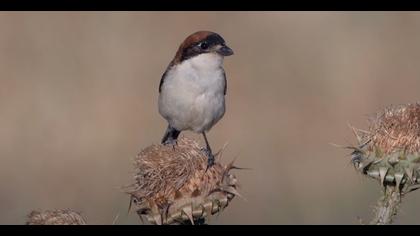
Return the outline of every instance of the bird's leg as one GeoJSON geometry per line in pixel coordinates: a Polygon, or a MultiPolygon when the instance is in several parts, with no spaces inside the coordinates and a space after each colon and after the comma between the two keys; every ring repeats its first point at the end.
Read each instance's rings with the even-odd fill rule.
{"type": "Polygon", "coordinates": [[[177,139],[180,133],[181,132],[177,130],[169,125],[168,126],[165,133],[163,138],[162,139],[161,143],[164,145],[172,145],[174,149],[177,143],[177,139]]]}
{"type": "Polygon", "coordinates": [[[206,145],[206,149],[204,150],[208,158],[208,163],[207,168],[206,170],[213,165],[214,165],[215,159],[210,146],[206,136],[205,132],[202,132],[203,136],[205,140],[206,145]]]}

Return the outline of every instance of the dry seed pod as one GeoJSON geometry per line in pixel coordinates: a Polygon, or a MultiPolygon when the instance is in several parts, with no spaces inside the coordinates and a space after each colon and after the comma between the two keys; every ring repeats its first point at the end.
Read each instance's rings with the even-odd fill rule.
{"type": "Polygon", "coordinates": [[[141,151],[135,159],[134,164],[135,168],[134,183],[124,189],[131,197],[131,203],[142,220],[144,216],[151,224],[198,224],[203,223],[207,217],[213,214],[218,213],[228,206],[229,202],[238,194],[237,189],[237,178],[229,172],[236,167],[231,164],[223,167],[218,161],[206,171],[207,163],[207,158],[199,145],[193,140],[184,137],[179,139],[177,145],[173,146],[169,145],[152,145],[141,151]]]}
{"type": "Polygon", "coordinates": [[[379,113],[374,118],[370,120],[370,126],[368,131],[353,129],[359,144],[355,147],[350,148],[354,150],[352,153],[352,161],[357,170],[366,175],[377,180],[384,188],[384,195],[379,202],[376,211],[376,215],[372,223],[377,224],[387,224],[392,222],[392,217],[396,215],[397,209],[403,195],[416,189],[420,181],[420,103],[410,104],[390,107],[379,113]]]}
{"type": "Polygon", "coordinates": [[[28,216],[28,218],[26,224],[29,225],[86,225],[86,222],[80,214],[80,213],[68,209],[66,210],[49,210],[42,212],[36,211],[32,211],[28,216]]]}

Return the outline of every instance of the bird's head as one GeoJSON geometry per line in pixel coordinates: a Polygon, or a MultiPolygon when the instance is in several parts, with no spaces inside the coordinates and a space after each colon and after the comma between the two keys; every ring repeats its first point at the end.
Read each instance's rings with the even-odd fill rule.
{"type": "Polygon", "coordinates": [[[174,59],[175,63],[180,63],[183,61],[202,54],[209,53],[214,53],[224,57],[224,56],[228,56],[233,55],[233,50],[226,45],[224,39],[218,34],[213,32],[207,31],[199,31],[192,34],[186,38],[180,46],[178,50],[174,59]]]}

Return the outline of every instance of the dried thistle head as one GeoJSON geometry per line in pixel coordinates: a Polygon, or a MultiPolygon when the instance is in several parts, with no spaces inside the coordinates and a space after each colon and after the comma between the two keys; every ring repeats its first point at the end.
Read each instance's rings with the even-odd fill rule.
{"type": "Polygon", "coordinates": [[[389,154],[394,152],[397,150],[403,150],[409,153],[418,153],[420,150],[420,105],[416,103],[416,104],[401,105],[387,108],[375,118],[371,121],[370,132],[370,138],[373,143],[369,146],[372,148],[374,147],[380,149],[385,154],[389,154]]]}
{"type": "Polygon", "coordinates": [[[224,166],[217,161],[215,164],[206,171],[207,163],[207,158],[199,145],[193,140],[184,137],[179,139],[177,145],[173,146],[169,145],[152,145],[142,150],[135,159],[134,164],[135,168],[134,183],[126,188],[126,192],[131,196],[132,204],[141,218],[146,217],[148,221],[154,224],[171,224],[191,222],[193,224],[202,221],[209,216],[219,212],[225,208],[237,193],[237,180],[235,176],[228,172],[235,167],[231,164],[224,166]]]}
{"type": "Polygon", "coordinates": [[[80,214],[80,213],[67,209],[65,210],[48,210],[43,212],[35,211],[30,212],[26,224],[29,225],[86,225],[86,221],[84,219],[80,214]]]}
{"type": "Polygon", "coordinates": [[[420,183],[420,103],[410,104],[388,107],[370,120],[369,131],[364,131],[353,128],[355,134],[358,140],[358,145],[351,148],[354,150],[352,154],[352,161],[356,168],[364,174],[376,179],[383,185],[392,185],[405,192],[408,192],[416,189],[416,185],[420,183]]]}

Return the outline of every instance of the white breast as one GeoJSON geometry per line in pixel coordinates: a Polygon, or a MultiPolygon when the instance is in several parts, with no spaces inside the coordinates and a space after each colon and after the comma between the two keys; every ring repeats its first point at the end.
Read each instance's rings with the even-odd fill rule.
{"type": "Polygon", "coordinates": [[[168,71],[159,96],[159,111],[164,118],[168,120],[169,124],[173,127],[179,130],[192,130],[196,132],[202,132],[208,130],[224,115],[225,109],[224,91],[225,85],[225,80],[222,65],[223,61],[223,57],[219,55],[211,53],[199,55],[185,61],[168,71]]]}

